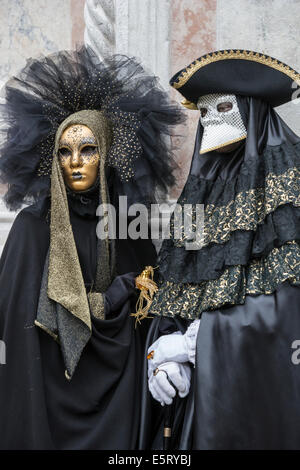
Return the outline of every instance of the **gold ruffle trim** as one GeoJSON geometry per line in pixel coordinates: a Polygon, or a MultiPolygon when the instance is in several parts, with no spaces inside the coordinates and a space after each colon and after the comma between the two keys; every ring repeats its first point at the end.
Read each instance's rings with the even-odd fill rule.
{"type": "Polygon", "coordinates": [[[186,283],[179,284],[168,281],[162,283],[153,301],[149,314],[173,317],[178,316],[190,319],[199,318],[203,311],[215,310],[227,305],[244,304],[246,295],[272,294],[279,285],[288,280],[291,284],[300,286],[300,248],[297,242],[293,241],[273,250],[264,258],[254,260],[247,266],[238,265],[227,268],[218,279],[205,281],[196,284],[186,283]]]}
{"type": "Polygon", "coordinates": [[[257,52],[244,50],[225,50],[223,51],[217,51],[203,56],[196,60],[184,69],[177,78],[177,81],[171,85],[176,89],[178,89],[186,83],[196,71],[205,66],[218,61],[229,59],[242,59],[257,62],[268,66],[285,74],[299,85],[300,85],[300,74],[286,64],[285,64],[274,58],[257,52]]]}
{"type": "MultiPolygon", "coordinates": [[[[265,187],[252,189],[244,192],[238,193],[235,199],[231,201],[225,206],[217,206],[213,204],[207,204],[204,208],[204,216],[203,237],[199,242],[199,249],[211,243],[223,243],[229,240],[231,232],[238,230],[256,230],[258,224],[262,222],[266,216],[282,205],[289,203],[299,208],[300,204],[300,187],[299,183],[300,171],[298,168],[291,168],[283,174],[277,175],[271,172],[266,178],[265,183],[265,187]]],[[[174,240],[174,245],[178,247],[183,247],[187,240],[187,236],[183,236],[182,238],[174,240]]],[[[194,209],[191,204],[190,211],[190,215],[193,222],[193,230],[196,230],[196,225],[195,218],[193,213],[194,209]]],[[[173,233],[174,227],[174,221],[172,216],[171,223],[171,233],[173,233]]],[[[185,233],[183,224],[181,227],[181,233],[185,233]]],[[[184,199],[181,204],[185,204],[184,199]]]]}

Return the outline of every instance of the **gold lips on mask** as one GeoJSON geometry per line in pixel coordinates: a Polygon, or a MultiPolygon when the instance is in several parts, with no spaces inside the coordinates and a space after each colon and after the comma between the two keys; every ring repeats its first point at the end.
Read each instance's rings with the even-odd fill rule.
{"type": "Polygon", "coordinates": [[[76,124],[68,127],[62,134],[59,143],[59,149],[58,154],[64,177],[65,182],[69,188],[75,191],[83,191],[88,189],[95,183],[98,173],[99,163],[100,157],[96,139],[92,131],[86,125],[76,124]]]}

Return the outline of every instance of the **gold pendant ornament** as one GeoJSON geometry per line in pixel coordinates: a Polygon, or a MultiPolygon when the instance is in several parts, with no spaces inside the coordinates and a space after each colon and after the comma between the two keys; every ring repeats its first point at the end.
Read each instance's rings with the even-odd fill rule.
{"type": "Polygon", "coordinates": [[[141,291],[138,300],[136,304],[136,313],[133,313],[130,315],[136,318],[136,325],[141,322],[142,319],[147,318],[153,318],[147,315],[152,303],[154,295],[158,289],[157,285],[153,279],[154,275],[154,268],[151,266],[146,266],[140,275],[135,279],[136,287],[138,289],[141,291]]]}

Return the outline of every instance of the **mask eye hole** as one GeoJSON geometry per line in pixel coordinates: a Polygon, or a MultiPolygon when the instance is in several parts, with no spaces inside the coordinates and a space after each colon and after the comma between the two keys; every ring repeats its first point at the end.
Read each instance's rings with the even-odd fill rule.
{"type": "Polygon", "coordinates": [[[93,154],[97,152],[97,146],[89,145],[84,146],[81,150],[81,154],[85,156],[88,156],[93,154]]]}
{"type": "Polygon", "coordinates": [[[65,147],[63,147],[59,149],[59,156],[63,158],[67,158],[67,157],[71,156],[72,153],[71,150],[65,147]]]}
{"type": "Polygon", "coordinates": [[[201,117],[205,117],[205,116],[207,113],[207,108],[200,108],[200,111],[201,117]]]}
{"type": "Polygon", "coordinates": [[[217,108],[218,112],[227,112],[231,110],[233,106],[234,105],[230,102],[222,102],[217,105],[217,108]]]}

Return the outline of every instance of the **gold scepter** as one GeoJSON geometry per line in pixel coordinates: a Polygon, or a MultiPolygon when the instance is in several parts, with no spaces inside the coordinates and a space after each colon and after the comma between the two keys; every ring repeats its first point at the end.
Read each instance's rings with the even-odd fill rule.
{"type": "Polygon", "coordinates": [[[153,279],[154,275],[154,268],[151,266],[146,266],[140,275],[136,277],[135,281],[136,287],[140,290],[140,294],[136,304],[136,313],[130,314],[136,318],[136,325],[141,322],[144,318],[153,318],[148,315],[153,299],[154,295],[158,289],[157,285],[153,279]]]}

